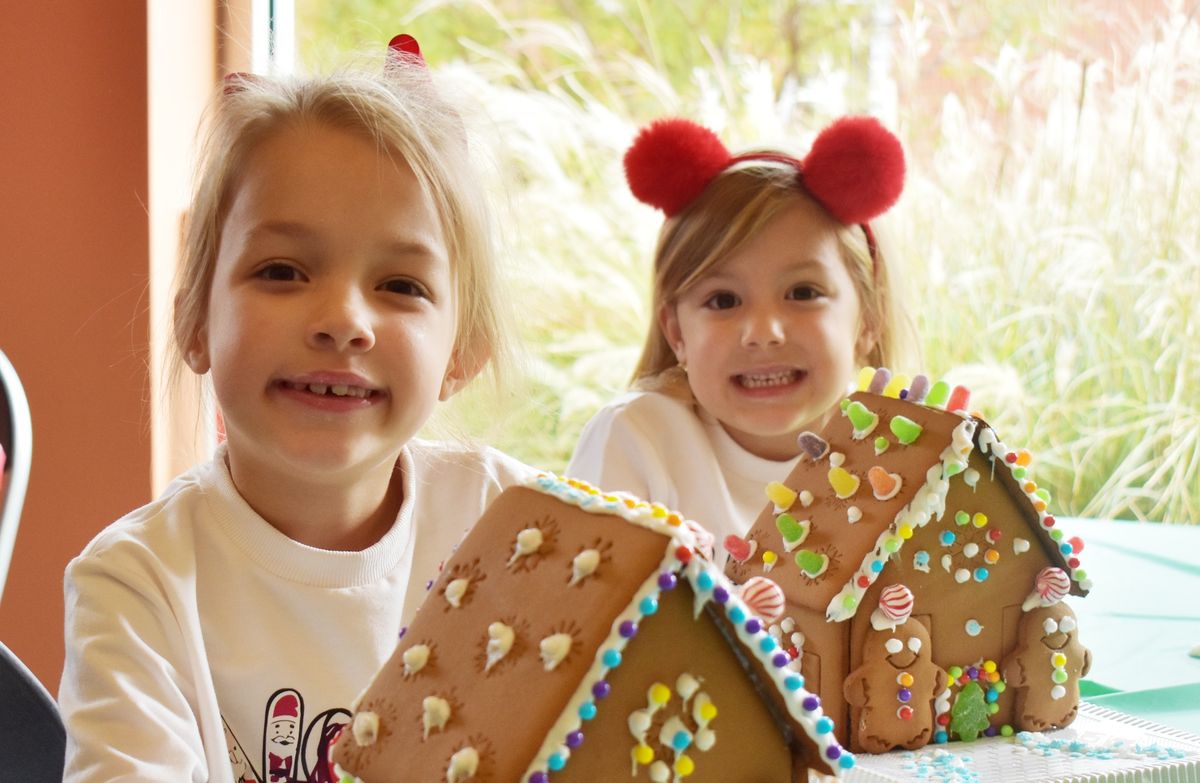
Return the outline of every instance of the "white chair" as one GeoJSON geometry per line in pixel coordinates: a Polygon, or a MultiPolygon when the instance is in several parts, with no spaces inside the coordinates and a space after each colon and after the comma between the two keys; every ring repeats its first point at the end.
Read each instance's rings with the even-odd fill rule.
{"type": "Polygon", "coordinates": [[[55,702],[47,690],[22,662],[4,644],[0,642],[0,769],[4,769],[3,780],[18,780],[24,783],[61,783],[65,761],[65,729],[55,702]]]}
{"type": "Polygon", "coordinates": [[[5,457],[0,485],[0,599],[2,599],[26,492],[31,463],[32,431],[31,417],[26,395],[15,369],[4,353],[0,350],[0,446],[5,457]]]}

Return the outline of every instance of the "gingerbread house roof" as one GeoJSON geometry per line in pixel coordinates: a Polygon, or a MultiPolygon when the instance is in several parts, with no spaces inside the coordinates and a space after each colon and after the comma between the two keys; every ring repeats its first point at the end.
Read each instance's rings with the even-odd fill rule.
{"type": "MultiPolygon", "coordinates": [[[[842,402],[842,415],[833,418],[820,434],[803,433],[799,439],[803,452],[800,463],[786,480],[767,485],[768,504],[755,524],[749,540],[728,539],[725,546],[736,561],[756,557],[755,571],[767,571],[789,596],[816,610],[823,608],[828,619],[840,622],[856,615],[865,593],[918,529],[943,515],[951,482],[960,481],[972,487],[980,478],[980,469],[989,470],[1002,482],[1053,566],[1069,577],[1069,592],[1084,596],[1091,585],[1074,550],[1047,509],[1049,495],[1029,478],[1029,453],[1008,448],[985,421],[967,411],[969,391],[939,381],[931,386],[925,376],[893,378],[888,370],[867,368],[860,375],[859,389],[842,402]],[[984,459],[972,463],[973,452],[984,459]]],[[[982,564],[965,578],[985,581],[988,567],[982,564]]]]}
{"type": "MultiPolygon", "coordinates": [[[[791,726],[784,731],[804,751],[807,766],[832,774],[853,765],[854,757],[837,745],[832,724],[779,645],[719,569],[696,549],[703,530],[668,510],[622,494],[605,494],[583,483],[544,474],[526,486],[508,489],[496,500],[447,563],[395,653],[357,703],[351,728],[334,749],[339,773],[348,772],[369,783],[392,779],[397,763],[414,779],[546,783],[567,766],[609,696],[613,674],[636,655],[654,655],[654,650],[636,643],[639,625],[690,587],[692,617],[713,619],[743,665],[751,687],[785,711],[791,726]]],[[[698,736],[704,728],[703,711],[697,706],[698,736]]]]}

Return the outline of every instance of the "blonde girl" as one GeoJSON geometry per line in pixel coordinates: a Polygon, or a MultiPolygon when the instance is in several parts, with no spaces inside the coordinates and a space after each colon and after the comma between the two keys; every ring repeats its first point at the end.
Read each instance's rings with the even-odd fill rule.
{"type": "Polygon", "coordinates": [[[436,407],[504,353],[486,211],[468,160],[463,124],[434,88],[414,40],[405,36],[394,40],[385,70],[310,79],[230,78],[211,109],[189,218],[175,316],[175,342],[182,362],[196,374],[209,374],[227,434],[212,460],[178,477],[159,499],[110,525],[67,567],[67,658],[59,698],[68,734],[66,781],[329,781],[328,748],[347,720],[352,700],[393,650],[437,565],[503,487],[528,477],[531,469],[495,451],[422,441],[414,437],[436,407]]]}
{"type": "Polygon", "coordinates": [[[656,321],[649,330],[631,390],[604,408],[586,426],[566,472],[609,490],[625,490],[676,509],[706,525],[718,538],[744,534],[764,503],[763,486],[788,474],[799,456],[798,433],[821,428],[863,365],[896,367],[903,360],[903,317],[894,294],[891,271],[868,222],[893,205],[903,187],[904,159],[898,140],[871,118],[844,118],[822,132],[803,161],[772,149],[732,156],[712,132],[684,119],[662,120],[643,130],[625,156],[626,173],[635,196],[667,214],[655,254],[653,300],[656,321]]]}

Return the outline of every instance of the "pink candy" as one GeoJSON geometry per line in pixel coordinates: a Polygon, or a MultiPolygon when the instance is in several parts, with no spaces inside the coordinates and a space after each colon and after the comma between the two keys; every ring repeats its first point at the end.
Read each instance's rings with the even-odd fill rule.
{"type": "Polygon", "coordinates": [[[1070,579],[1062,569],[1055,567],[1048,567],[1039,572],[1035,580],[1036,591],[1042,600],[1044,605],[1050,605],[1061,601],[1068,593],[1070,589],[1070,579]]]}
{"type": "Polygon", "coordinates": [[[910,618],[914,603],[913,593],[903,584],[894,584],[884,588],[881,593],[878,607],[872,614],[871,618],[872,624],[877,630],[881,630],[905,623],[910,618]]]}
{"type": "Polygon", "coordinates": [[[751,542],[736,535],[729,535],[724,539],[723,544],[724,548],[735,561],[740,562],[746,562],[754,553],[756,546],[751,542]]]}

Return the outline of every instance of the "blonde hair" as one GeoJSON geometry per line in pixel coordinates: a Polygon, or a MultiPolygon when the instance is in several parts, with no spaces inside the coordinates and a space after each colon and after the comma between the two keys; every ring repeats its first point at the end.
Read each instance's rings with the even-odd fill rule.
{"type": "Polygon", "coordinates": [[[462,117],[440,96],[429,73],[421,66],[393,66],[386,69],[345,72],[317,78],[233,77],[221,94],[216,95],[207,110],[192,200],[187,219],[176,286],[171,373],[180,376],[184,358],[208,318],[208,304],[222,229],[247,159],[264,140],[286,128],[313,123],[359,135],[377,145],[384,154],[404,159],[433,203],[447,247],[457,294],[456,357],[473,373],[487,367],[497,386],[502,382],[511,353],[506,322],[499,299],[495,247],[485,195],[471,162],[462,117]]]}
{"type": "MultiPolygon", "coordinates": [[[[699,197],[662,226],[655,253],[651,312],[656,316],[662,308],[675,305],[681,295],[761,230],[780,210],[799,199],[817,203],[798,183],[797,170],[789,165],[764,161],[755,161],[724,170],[707,185],[699,197]]],[[[874,340],[868,355],[855,357],[860,364],[893,368],[903,366],[909,359],[914,335],[877,241],[876,258],[871,258],[864,230],[856,225],[840,225],[836,233],[841,256],[860,300],[861,326],[874,340]]],[[[632,379],[633,388],[660,391],[683,397],[691,397],[685,377],[666,338],[657,322],[650,328],[632,379]]]]}

